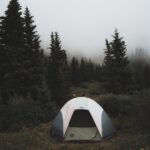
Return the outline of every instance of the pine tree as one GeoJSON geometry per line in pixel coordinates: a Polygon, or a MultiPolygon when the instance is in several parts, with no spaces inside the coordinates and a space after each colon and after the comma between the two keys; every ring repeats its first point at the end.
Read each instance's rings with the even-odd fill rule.
{"type": "Polygon", "coordinates": [[[83,82],[87,81],[86,68],[85,63],[85,59],[82,57],[80,65],[80,70],[81,78],[82,82],[83,82]]]}
{"type": "Polygon", "coordinates": [[[81,84],[81,80],[80,71],[78,59],[75,57],[73,57],[71,63],[71,80],[73,85],[77,86],[81,84]]]}
{"type": "Polygon", "coordinates": [[[46,86],[44,74],[44,60],[42,52],[40,45],[40,37],[37,33],[36,29],[36,25],[34,25],[33,15],[32,17],[31,14],[28,8],[29,7],[26,7],[24,15],[24,35],[25,39],[26,57],[26,62],[24,65],[27,71],[26,76],[26,80],[25,84],[26,90],[32,92],[30,93],[34,99],[38,99],[38,94],[40,94],[40,90],[41,90],[47,87],[42,87],[45,86],[46,86]]]}
{"type": "Polygon", "coordinates": [[[90,58],[86,63],[86,70],[87,80],[90,81],[94,79],[94,65],[91,60],[90,58]]]}
{"type": "Polygon", "coordinates": [[[4,17],[1,17],[0,24],[0,84],[0,95],[2,105],[0,107],[0,130],[7,130],[13,126],[17,125],[17,127],[21,125],[31,124],[35,124],[40,122],[49,120],[50,116],[52,117],[53,111],[54,106],[51,101],[51,95],[46,83],[43,67],[43,53],[40,47],[40,43],[39,36],[35,30],[36,25],[33,25],[33,20],[27,8],[24,20],[21,16],[21,8],[17,0],[11,0],[9,4],[6,12],[4,17]]]}
{"type": "Polygon", "coordinates": [[[37,33],[37,31],[35,31],[36,27],[37,26],[32,23],[34,23],[33,16],[31,16],[30,12],[28,8],[29,7],[26,7],[24,15],[25,15],[24,18],[24,24],[25,40],[25,44],[26,46],[32,48],[30,49],[37,51],[35,50],[40,50],[41,46],[40,48],[40,37],[37,33]]]}
{"type": "Polygon", "coordinates": [[[6,11],[5,12],[5,16],[1,17],[0,24],[0,43],[1,57],[3,57],[1,64],[2,80],[3,80],[1,84],[3,85],[2,94],[7,99],[8,99],[8,95],[12,95],[16,92],[15,91],[19,90],[19,87],[22,87],[20,80],[22,78],[21,76],[24,69],[22,68],[23,60],[25,52],[24,45],[24,35],[23,22],[23,18],[20,16],[22,15],[21,11],[21,7],[17,0],[11,0],[6,11]]]}
{"type": "Polygon", "coordinates": [[[105,40],[106,44],[105,55],[104,61],[104,65],[107,71],[108,70],[109,72],[109,69],[110,71],[113,66],[113,53],[110,47],[110,44],[106,38],[106,42],[105,40]]]}
{"type": "Polygon", "coordinates": [[[144,68],[143,77],[143,84],[144,88],[149,88],[150,86],[150,66],[148,65],[147,64],[144,68]]]}
{"type": "Polygon", "coordinates": [[[6,11],[5,12],[5,16],[3,17],[1,22],[3,31],[2,37],[2,41],[0,42],[6,46],[14,47],[17,48],[21,48],[24,44],[24,40],[23,23],[23,17],[22,19],[21,14],[22,16],[21,7],[18,1],[19,0],[11,0],[6,11]]]}
{"type": "Polygon", "coordinates": [[[121,69],[126,68],[127,65],[128,67],[129,61],[126,55],[126,50],[127,52],[126,48],[125,41],[124,42],[122,37],[119,37],[119,33],[116,28],[114,35],[113,34],[113,39],[114,39],[111,43],[111,47],[113,55],[114,64],[116,68],[121,69]]]}
{"type": "Polygon", "coordinates": [[[24,18],[21,17],[21,7],[17,0],[11,0],[5,13],[5,17],[1,17],[0,30],[0,47],[1,51],[0,51],[2,59],[1,60],[1,76],[3,88],[2,91],[2,95],[6,96],[6,99],[8,99],[8,95],[12,96],[17,94],[25,96],[29,94],[38,96],[37,95],[33,89],[41,87],[42,83],[44,82],[43,79],[43,66],[42,51],[40,48],[40,43],[39,36],[36,32],[35,30],[36,26],[32,24],[34,23],[33,18],[30,14],[30,13],[27,7],[26,9],[24,18]]]}
{"type": "Polygon", "coordinates": [[[99,64],[95,65],[95,75],[94,79],[97,81],[102,81],[104,76],[102,72],[102,68],[101,65],[97,65],[99,64]]]}
{"type": "Polygon", "coordinates": [[[49,67],[50,71],[49,78],[50,78],[49,85],[50,88],[52,93],[52,100],[56,102],[59,105],[63,105],[70,97],[70,81],[69,74],[68,69],[69,71],[67,60],[67,56],[65,50],[62,50],[61,47],[61,42],[59,38],[59,36],[57,32],[56,31],[54,35],[54,33],[51,34],[51,40],[50,51],[51,49],[50,56],[50,65],[49,67]]]}
{"type": "Polygon", "coordinates": [[[3,42],[2,43],[3,39],[3,33],[4,31],[2,23],[4,18],[5,17],[0,17],[0,84],[1,82],[0,87],[0,92],[1,90],[4,86],[3,84],[4,80],[4,77],[6,65],[6,54],[4,49],[4,45],[2,44],[3,42]]]}
{"type": "Polygon", "coordinates": [[[107,39],[105,40],[106,46],[106,48],[104,54],[105,52],[104,64],[103,66],[105,75],[104,76],[104,80],[106,83],[105,85],[108,91],[113,91],[110,89],[113,89],[114,83],[115,82],[113,78],[111,77],[114,76],[114,72],[113,69],[114,65],[113,52],[111,48],[111,46],[107,39]]]}
{"type": "Polygon", "coordinates": [[[4,47],[4,42],[5,30],[4,21],[5,17],[3,16],[1,16],[0,19],[0,44],[1,48],[0,46],[1,49],[3,45],[4,47]]]}
{"type": "Polygon", "coordinates": [[[112,42],[109,43],[107,39],[106,42],[106,46],[104,62],[105,70],[106,74],[106,78],[107,86],[106,86],[109,90],[110,91],[115,93],[126,92],[129,90],[129,84],[131,80],[130,79],[130,72],[128,68],[129,61],[126,55],[126,47],[125,42],[124,42],[122,37],[119,37],[119,33],[116,29],[115,32],[113,36],[112,35],[113,39],[112,42]]]}

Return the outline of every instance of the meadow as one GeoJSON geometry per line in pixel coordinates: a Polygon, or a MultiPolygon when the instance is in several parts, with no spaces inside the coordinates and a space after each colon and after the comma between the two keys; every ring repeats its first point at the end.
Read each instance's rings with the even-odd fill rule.
{"type": "Polygon", "coordinates": [[[52,121],[38,125],[34,127],[29,128],[23,127],[20,131],[16,132],[6,132],[0,133],[0,150],[85,150],[83,149],[90,150],[150,150],[150,108],[149,110],[150,102],[150,89],[135,92],[131,95],[120,95],[108,94],[103,91],[98,83],[93,81],[93,82],[84,83],[79,87],[74,87],[72,88],[76,96],[82,96],[83,93],[88,97],[92,98],[98,102],[104,109],[108,114],[113,122],[116,129],[116,133],[113,137],[109,139],[105,139],[99,142],[93,143],[86,143],[72,142],[70,143],[66,142],[64,143],[53,138],[50,133],[52,121]]]}

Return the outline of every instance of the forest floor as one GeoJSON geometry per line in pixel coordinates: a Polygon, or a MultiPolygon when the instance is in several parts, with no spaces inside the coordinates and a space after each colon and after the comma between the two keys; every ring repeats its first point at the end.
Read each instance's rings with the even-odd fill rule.
{"type": "Polygon", "coordinates": [[[116,129],[116,135],[109,139],[100,142],[94,143],[73,143],[75,142],[67,143],[63,143],[51,137],[50,133],[51,127],[51,122],[41,124],[35,127],[29,128],[24,127],[21,131],[17,132],[10,133],[0,133],[0,150],[85,150],[83,149],[90,150],[150,150],[150,94],[150,90],[144,90],[135,94],[131,96],[125,95],[120,95],[104,94],[105,92],[101,89],[100,85],[95,82],[91,82],[89,83],[85,83],[79,87],[73,87],[74,94],[77,96],[82,96],[84,93],[88,97],[94,98],[97,102],[101,104],[111,118],[116,129]],[[109,111],[108,105],[112,107],[109,111]],[[119,112],[121,113],[117,114],[113,111],[119,112]]]}

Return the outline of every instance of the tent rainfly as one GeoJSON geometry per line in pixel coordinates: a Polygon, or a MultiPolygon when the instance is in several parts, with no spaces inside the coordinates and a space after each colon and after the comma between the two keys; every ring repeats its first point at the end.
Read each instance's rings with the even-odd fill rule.
{"type": "Polygon", "coordinates": [[[83,97],[78,97],[72,99],[65,104],[60,111],[56,117],[53,122],[52,129],[52,135],[61,139],[65,141],[99,141],[104,138],[107,137],[111,136],[115,131],[115,130],[110,119],[106,113],[100,105],[93,100],[89,98],[83,97]]]}

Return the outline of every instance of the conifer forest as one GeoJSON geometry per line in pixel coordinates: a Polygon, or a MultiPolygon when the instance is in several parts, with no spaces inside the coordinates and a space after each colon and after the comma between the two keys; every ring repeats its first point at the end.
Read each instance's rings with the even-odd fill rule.
{"type": "Polygon", "coordinates": [[[150,150],[150,132],[149,128],[150,124],[150,112],[149,108],[150,104],[150,59],[145,57],[147,55],[143,48],[137,48],[134,55],[128,54],[127,43],[117,27],[109,36],[104,38],[105,48],[103,49],[104,57],[102,63],[95,62],[94,60],[83,55],[79,56],[68,56],[67,49],[63,49],[63,39],[59,39],[61,34],[56,31],[48,32],[49,36],[49,41],[48,54],[41,45],[41,38],[38,32],[37,25],[31,10],[27,7],[23,10],[19,0],[10,0],[4,15],[0,17],[0,150],[35,150],[70,149],[109,150],[128,150],[133,149],[146,150],[150,150]],[[86,143],[82,144],[78,143],[74,143],[61,145],[58,141],[56,142],[50,135],[50,131],[51,123],[61,107],[69,100],[77,96],[86,96],[94,99],[104,108],[111,118],[118,133],[114,138],[102,143],[86,143]],[[30,132],[33,137],[30,137],[30,132]],[[26,144],[22,145],[23,141],[26,144]]]}

